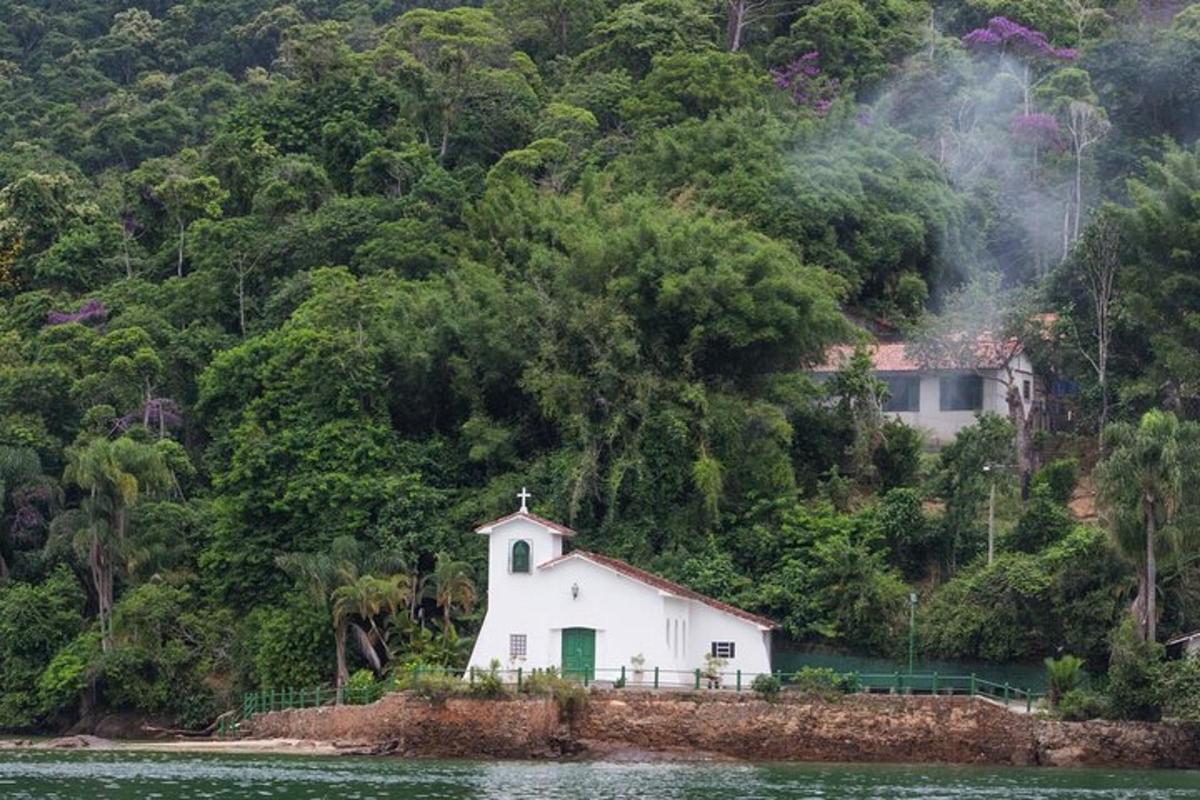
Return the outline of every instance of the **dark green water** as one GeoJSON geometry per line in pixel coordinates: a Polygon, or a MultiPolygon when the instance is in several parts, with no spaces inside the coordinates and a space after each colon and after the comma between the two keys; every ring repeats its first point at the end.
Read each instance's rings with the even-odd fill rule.
{"type": "Polygon", "coordinates": [[[513,798],[525,800],[667,800],[819,798],[833,800],[878,799],[1131,800],[1200,799],[1200,772],[1018,769],[999,770],[925,766],[678,764],[563,764],[492,762],[428,762],[421,760],[227,756],[185,756],[150,753],[94,753],[0,752],[0,798],[7,800],[261,800],[265,798],[326,798],[338,800],[513,798]]]}
{"type": "Polygon", "coordinates": [[[153,800],[305,798],[348,800],[479,798],[520,798],[524,800],[669,800],[820,798],[832,800],[878,799],[1000,800],[1156,800],[1200,797],[1200,773],[1131,771],[827,765],[736,765],[468,762],[444,762],[379,759],[173,755],[113,753],[0,753],[0,798],[7,800],[153,800]]]}

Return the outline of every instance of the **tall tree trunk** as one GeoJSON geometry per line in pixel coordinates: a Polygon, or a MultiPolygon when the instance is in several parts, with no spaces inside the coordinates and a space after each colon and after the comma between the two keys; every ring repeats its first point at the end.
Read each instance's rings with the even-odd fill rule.
{"type": "Polygon", "coordinates": [[[1079,234],[1080,219],[1082,202],[1082,148],[1077,143],[1076,150],[1074,181],[1074,195],[1075,199],[1072,229],[1072,241],[1078,238],[1079,234]]]}
{"type": "Polygon", "coordinates": [[[442,125],[441,140],[438,159],[439,163],[444,163],[448,151],[448,143],[450,132],[450,124],[448,115],[444,115],[442,125]]]}
{"type": "Polygon", "coordinates": [[[1032,107],[1031,102],[1031,74],[1029,65],[1025,64],[1023,68],[1023,79],[1021,82],[1023,94],[1024,116],[1030,116],[1032,107]]]}
{"type": "Polygon", "coordinates": [[[186,226],[181,222],[179,226],[179,238],[177,264],[177,276],[183,278],[183,268],[186,226]]]}
{"type": "Polygon", "coordinates": [[[1157,576],[1155,547],[1156,525],[1153,503],[1148,510],[1146,518],[1146,568],[1144,612],[1146,616],[1144,630],[1146,641],[1153,643],[1156,639],[1156,580],[1157,576]]]}
{"type": "Polygon", "coordinates": [[[336,671],[335,684],[338,691],[337,696],[338,702],[342,702],[342,691],[348,683],[349,679],[346,657],[346,647],[347,625],[339,624],[335,629],[336,671]]]}
{"type": "Polygon", "coordinates": [[[1064,208],[1064,214],[1062,232],[1062,249],[1060,261],[1065,261],[1069,255],[1070,245],[1070,230],[1071,208],[1071,202],[1069,199],[1064,208]]]}
{"type": "Polygon", "coordinates": [[[1099,385],[1101,396],[1101,403],[1099,419],[1099,452],[1102,457],[1104,454],[1104,430],[1107,426],[1109,413],[1109,406],[1107,384],[1107,376],[1106,369],[1102,369],[1099,376],[1099,385]]]}
{"type": "Polygon", "coordinates": [[[1022,499],[1028,501],[1032,474],[1036,467],[1033,446],[1033,415],[1026,412],[1017,376],[1010,373],[1008,377],[1007,401],[1010,420],[1014,427],[1017,469],[1021,488],[1022,499]]]}
{"type": "MultiPolygon", "coordinates": [[[[152,394],[152,388],[147,377],[143,382],[143,416],[142,423],[144,427],[148,428],[150,419],[152,394]]],[[[160,419],[161,417],[161,409],[160,411],[160,419]]]]}
{"type": "Polygon", "coordinates": [[[727,7],[728,11],[727,24],[727,46],[730,52],[739,52],[742,34],[745,22],[746,6],[746,0],[730,0],[727,7]]]}
{"type": "Polygon", "coordinates": [[[89,567],[97,595],[98,620],[100,629],[102,652],[107,653],[112,650],[111,617],[112,593],[111,569],[98,534],[93,533],[89,553],[89,567]]]}

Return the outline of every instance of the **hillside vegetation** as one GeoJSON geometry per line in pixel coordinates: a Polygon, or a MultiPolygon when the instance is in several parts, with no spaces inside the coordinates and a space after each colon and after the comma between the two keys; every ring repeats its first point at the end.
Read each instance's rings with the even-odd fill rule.
{"type": "MultiPolygon", "coordinates": [[[[1078,0],[499,0],[479,6],[449,2],[206,0],[0,1],[0,729],[49,729],[101,711],[126,710],[204,726],[248,689],[333,683],[412,664],[462,664],[482,611],[485,549],[473,525],[512,510],[522,485],[534,491],[533,510],[576,527],[579,545],[617,556],[779,621],[785,637],[891,657],[907,643],[908,593],[917,590],[920,653],[1005,662],[1071,652],[1100,674],[1110,663],[1109,635],[1146,583],[1134,536],[1077,524],[1066,509],[1080,464],[1090,470],[1101,425],[1165,407],[1187,440],[1200,405],[1200,6],[1078,0]],[[1039,473],[999,475],[998,558],[985,564],[989,464],[1012,463],[1015,432],[1009,420],[987,416],[939,454],[926,454],[920,433],[880,414],[882,391],[861,354],[826,385],[809,376],[831,345],[866,339],[848,315],[929,331],[960,314],[1010,331],[1036,311],[1058,315],[1032,348],[1042,374],[1078,386],[1069,430],[1037,438],[1039,473]],[[1109,301],[1095,303],[1097,269],[1113,266],[1109,301]]],[[[1150,582],[1161,638],[1198,625],[1200,584],[1184,514],[1191,512],[1190,449],[1155,508],[1170,533],[1150,582]]],[[[1146,660],[1126,635],[1113,686],[1135,685],[1146,660]]],[[[1114,508],[1127,500],[1114,467],[1105,496],[1114,508]]],[[[1114,714],[1154,715],[1132,701],[1114,714]]]]}

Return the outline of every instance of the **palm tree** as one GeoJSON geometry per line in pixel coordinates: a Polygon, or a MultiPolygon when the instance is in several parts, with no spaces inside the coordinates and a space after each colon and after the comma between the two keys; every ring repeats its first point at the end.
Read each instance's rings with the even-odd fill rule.
{"type": "Polygon", "coordinates": [[[97,598],[102,650],[107,653],[112,647],[112,614],[114,578],[118,562],[127,543],[129,513],[143,493],[169,487],[172,477],[161,452],[154,446],[123,437],[115,440],[95,438],[83,446],[67,450],[68,463],[64,473],[64,481],[82,489],[86,494],[77,512],[63,518],[60,524],[73,528],[77,550],[88,564],[97,598]]]}
{"type": "Polygon", "coordinates": [[[1043,661],[1046,667],[1050,703],[1056,706],[1066,693],[1076,688],[1082,679],[1084,662],[1081,658],[1068,654],[1064,654],[1059,659],[1047,658],[1043,661]]]}
{"type": "Polygon", "coordinates": [[[1098,497],[1118,547],[1138,568],[1138,592],[1131,609],[1144,640],[1151,642],[1156,639],[1158,562],[1159,551],[1178,542],[1179,529],[1176,523],[1182,513],[1190,510],[1197,493],[1197,468],[1200,464],[1200,426],[1191,422],[1180,423],[1173,413],[1152,410],[1144,415],[1138,424],[1116,423],[1105,429],[1104,441],[1106,457],[1097,470],[1098,497]]]}
{"type": "Polygon", "coordinates": [[[439,553],[436,558],[434,573],[425,578],[424,595],[434,600],[436,606],[442,610],[444,629],[449,630],[452,624],[451,619],[453,612],[456,608],[468,614],[473,609],[478,599],[477,590],[471,577],[472,569],[466,562],[454,560],[445,553],[439,553]]]}
{"type": "MultiPolygon", "coordinates": [[[[407,602],[410,581],[403,557],[396,551],[370,551],[353,537],[344,536],[334,539],[327,553],[296,553],[281,555],[276,560],[277,565],[295,579],[330,615],[335,635],[336,667],[335,685],[339,688],[345,686],[349,679],[346,655],[346,639],[351,630],[357,630],[352,620],[356,616],[366,620],[376,634],[375,618],[383,609],[393,613],[397,606],[407,602]],[[374,580],[395,587],[396,592],[374,585],[374,580]],[[376,608],[369,616],[361,613],[376,608]],[[386,577],[377,577],[372,573],[384,573],[386,577]]],[[[357,640],[368,660],[375,654],[365,635],[357,640]]],[[[376,654],[373,665],[379,661],[376,654]]]]}
{"type": "MultiPolygon", "coordinates": [[[[393,614],[408,603],[408,576],[400,575],[381,577],[370,575],[359,575],[352,569],[344,569],[339,573],[343,583],[331,594],[335,640],[340,640],[343,653],[347,631],[355,631],[361,650],[377,673],[383,671],[376,646],[384,642],[383,632],[379,630],[376,621],[381,614],[393,614]],[[355,618],[362,620],[370,630],[369,634],[353,622],[355,618]]],[[[338,668],[345,673],[344,657],[338,668]]]]}

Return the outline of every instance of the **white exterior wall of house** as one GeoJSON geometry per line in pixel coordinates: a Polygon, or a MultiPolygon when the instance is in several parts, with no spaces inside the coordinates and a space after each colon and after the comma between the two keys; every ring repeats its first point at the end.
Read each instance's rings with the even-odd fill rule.
{"type": "Polygon", "coordinates": [[[585,558],[566,558],[544,567],[545,563],[562,554],[562,537],[527,519],[517,518],[495,527],[489,534],[488,609],[469,662],[472,667],[487,669],[496,658],[504,669],[561,668],[562,632],[566,627],[595,629],[595,677],[599,680],[616,680],[623,665],[630,685],[639,682],[633,673],[633,657],[641,655],[645,662],[640,682],[651,683],[654,667],[659,667],[661,684],[693,684],[695,668],[703,668],[713,641],[735,642],[735,657],[728,660],[725,671],[741,670],[747,683],[757,674],[770,672],[770,630],[690,598],[679,597],[585,558]],[[518,538],[531,542],[531,572],[514,574],[509,569],[510,547],[518,538]],[[526,655],[522,658],[510,658],[510,635],[526,635],[526,655]]]}
{"type": "MultiPolygon", "coordinates": [[[[936,447],[948,444],[962,428],[975,424],[980,413],[991,412],[1007,418],[1009,414],[1007,397],[1010,372],[1020,391],[1025,380],[1030,382],[1030,399],[1025,402],[1025,415],[1029,414],[1038,399],[1039,389],[1030,360],[1023,354],[1018,354],[1011,360],[1009,369],[954,370],[920,372],[919,410],[914,412],[902,411],[886,412],[886,416],[898,418],[906,424],[923,430],[927,435],[930,444],[936,447]],[[940,386],[942,378],[955,375],[978,375],[982,377],[982,410],[945,411],[941,410],[940,386]]],[[[912,373],[888,373],[901,376],[912,373]]]]}

